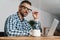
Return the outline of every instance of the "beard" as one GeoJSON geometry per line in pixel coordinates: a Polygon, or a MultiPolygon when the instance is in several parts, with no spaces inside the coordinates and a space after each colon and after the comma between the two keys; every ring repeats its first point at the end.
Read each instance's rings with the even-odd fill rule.
{"type": "Polygon", "coordinates": [[[23,13],[20,13],[22,17],[24,17],[23,13]]]}
{"type": "Polygon", "coordinates": [[[18,12],[19,12],[22,17],[26,17],[28,13],[27,11],[23,12],[21,8],[18,12]]]}
{"type": "Polygon", "coordinates": [[[20,13],[22,17],[26,17],[27,15],[27,13],[25,14],[21,12],[20,13]]]}

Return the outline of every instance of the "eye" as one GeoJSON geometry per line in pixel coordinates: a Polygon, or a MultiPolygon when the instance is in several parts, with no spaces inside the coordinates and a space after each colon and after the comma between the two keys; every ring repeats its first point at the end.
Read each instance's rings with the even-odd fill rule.
{"type": "Polygon", "coordinates": [[[33,11],[32,10],[28,8],[29,11],[33,11]]]}
{"type": "Polygon", "coordinates": [[[23,8],[26,9],[26,7],[23,8]]]}
{"type": "Polygon", "coordinates": [[[20,6],[23,7],[23,8],[29,10],[27,11],[32,11],[32,10],[22,5],[20,6]]]}

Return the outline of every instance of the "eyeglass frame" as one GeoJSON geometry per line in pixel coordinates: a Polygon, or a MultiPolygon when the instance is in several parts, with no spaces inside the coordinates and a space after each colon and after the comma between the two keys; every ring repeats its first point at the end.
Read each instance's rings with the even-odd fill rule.
{"type": "Polygon", "coordinates": [[[32,11],[32,9],[30,9],[22,5],[19,6],[22,7],[23,7],[29,11],[32,11]]]}

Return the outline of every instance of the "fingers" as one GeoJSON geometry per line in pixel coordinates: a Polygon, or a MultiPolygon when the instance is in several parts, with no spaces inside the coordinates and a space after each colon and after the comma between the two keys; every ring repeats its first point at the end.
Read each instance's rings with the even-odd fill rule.
{"type": "Polygon", "coordinates": [[[39,12],[35,11],[33,12],[32,13],[32,14],[35,20],[36,19],[38,18],[38,13],[39,12]]]}

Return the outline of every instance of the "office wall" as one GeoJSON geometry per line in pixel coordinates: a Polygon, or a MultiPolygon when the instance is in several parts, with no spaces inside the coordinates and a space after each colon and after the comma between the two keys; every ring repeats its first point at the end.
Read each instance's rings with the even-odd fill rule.
{"type": "Polygon", "coordinates": [[[21,0],[0,0],[0,32],[3,31],[4,31],[4,25],[6,18],[10,15],[15,13],[18,9],[18,5],[21,0]]]}
{"type": "MultiPolygon", "coordinates": [[[[0,0],[0,32],[3,32],[4,30],[4,25],[6,18],[10,15],[15,13],[18,9],[18,4],[23,0],[0,0]]],[[[32,1],[34,11],[37,7],[38,11],[39,9],[39,20],[41,23],[41,27],[45,27],[43,26],[47,27],[51,27],[50,26],[52,22],[55,17],[47,12],[41,10],[39,6],[39,3],[38,6],[35,2],[37,1],[33,2],[35,1],[32,1]],[[36,5],[36,8],[35,7],[36,5]],[[35,8],[35,9],[34,10],[34,8],[35,8]]],[[[29,13],[28,17],[25,18],[28,20],[33,19],[32,14],[33,13],[29,13]]]]}
{"type": "MultiPolygon", "coordinates": [[[[43,28],[43,27],[50,27],[55,17],[56,18],[56,16],[52,15],[51,13],[49,13],[43,10],[41,10],[41,5],[43,5],[43,3],[41,2],[41,0],[39,0],[37,1],[37,0],[28,0],[31,1],[32,5],[33,5],[33,10],[38,10],[39,11],[39,20],[41,22],[41,26],[43,28]],[[42,3],[42,4],[41,4],[42,3]],[[34,7],[35,7],[35,8],[34,7]]],[[[32,16],[30,16],[32,20],[32,16]]],[[[31,14],[30,15],[31,15],[31,14]]],[[[28,19],[29,19],[29,18],[28,19]]]]}

